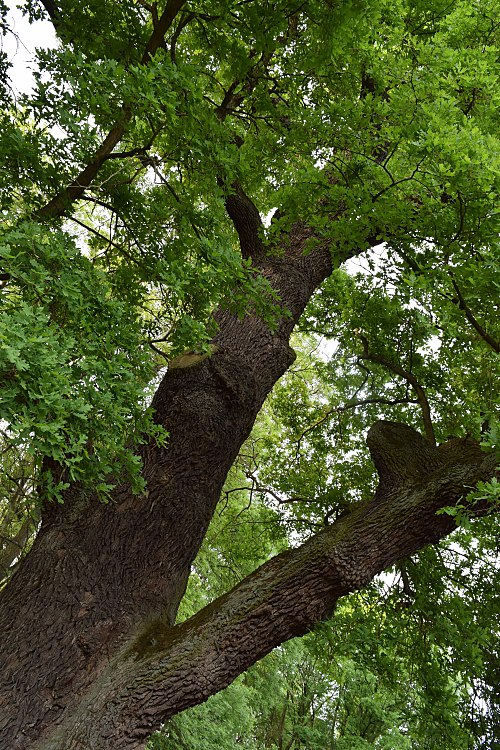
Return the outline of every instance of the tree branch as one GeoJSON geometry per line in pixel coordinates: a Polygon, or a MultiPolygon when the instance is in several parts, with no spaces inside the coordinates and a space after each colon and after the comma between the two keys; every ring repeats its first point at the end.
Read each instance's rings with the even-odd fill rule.
{"type": "Polygon", "coordinates": [[[151,58],[164,41],[164,37],[178,13],[185,4],[187,0],[168,0],[162,14],[155,25],[153,32],[146,46],[141,62],[144,65],[148,63],[151,58]]]}
{"type": "Polygon", "coordinates": [[[182,31],[196,16],[196,14],[191,12],[186,14],[183,18],[181,18],[173,35],[171,40],[170,47],[170,54],[172,63],[176,64],[176,44],[179,37],[182,31]]]}
{"type": "Polygon", "coordinates": [[[259,212],[252,200],[248,197],[239,184],[235,183],[232,187],[233,191],[227,195],[225,202],[227,212],[237,232],[239,239],[242,257],[245,258],[256,258],[263,254],[263,223],[259,212]]]}
{"type": "Polygon", "coordinates": [[[55,0],[39,0],[46,11],[57,33],[59,22],[59,11],[55,2],[55,0]]]}
{"type": "Polygon", "coordinates": [[[418,400],[414,400],[407,398],[393,399],[389,399],[381,397],[371,397],[373,398],[357,399],[352,399],[345,404],[336,407],[327,411],[317,420],[311,425],[304,429],[304,430],[296,441],[300,444],[305,435],[314,430],[322,424],[334,414],[343,412],[353,408],[373,404],[398,405],[407,403],[418,404],[418,400]]]}
{"type": "Polygon", "coordinates": [[[149,734],[172,715],[202,701],[225,687],[238,675],[280,643],[309,631],[318,621],[330,616],[339,598],[364,586],[384,569],[451,532],[455,523],[449,515],[435,515],[438,509],[456,501],[478,481],[490,478],[495,472],[495,456],[482,454],[478,447],[464,446],[459,440],[448,451],[433,447],[412,428],[396,423],[378,422],[369,433],[369,445],[376,453],[379,473],[385,471],[379,457],[385,454],[387,466],[398,466],[401,459],[414,463],[413,477],[420,477],[417,486],[409,486],[405,479],[340,519],[299,547],[280,554],[263,565],[229,592],[180,625],[170,629],[160,622],[151,622],[140,631],[134,641],[114,659],[74,714],[70,712],[54,737],[35,746],[33,750],[75,750],[80,747],[93,747],[96,739],[106,737],[109,750],[115,747],[118,737],[121,750],[138,750],[149,734]],[[402,440],[406,447],[404,456],[398,455],[398,446],[402,440]]]}
{"type": "Polygon", "coordinates": [[[467,304],[458,285],[452,275],[450,274],[452,284],[458,299],[458,306],[464,313],[468,321],[480,336],[496,353],[500,353],[500,343],[487,333],[487,331],[480,325],[467,304]]]}
{"type": "Polygon", "coordinates": [[[413,388],[416,394],[422,413],[422,417],[426,436],[428,440],[432,445],[436,446],[436,441],[431,417],[430,406],[424,390],[413,373],[404,369],[400,364],[389,360],[381,355],[370,352],[367,338],[363,335],[359,333],[359,337],[363,344],[363,353],[359,358],[369,361],[380,364],[390,371],[404,378],[413,388]]]}
{"type": "MultiPolygon", "coordinates": [[[[132,105],[123,104],[120,116],[86,166],[68,187],[63,190],[35,213],[35,218],[41,220],[60,218],[75,201],[82,197],[87,187],[92,183],[102,166],[124,134],[133,113],[132,105]]],[[[177,14],[187,0],[169,0],[147,44],[140,64],[146,65],[162,43],[165,34],[177,14]]]]}
{"type": "MultiPolygon", "coordinates": [[[[255,258],[263,253],[263,245],[262,241],[263,227],[262,220],[259,212],[252,200],[247,196],[240,184],[237,180],[231,186],[226,195],[225,202],[227,212],[234,225],[239,237],[242,258],[255,258]]],[[[240,104],[253,91],[259,80],[258,66],[266,70],[273,55],[274,50],[269,53],[263,54],[255,64],[251,67],[242,81],[237,79],[229,86],[220,105],[216,109],[216,113],[220,120],[224,121],[234,108],[240,104]]],[[[225,182],[219,176],[218,183],[220,187],[225,188],[225,182]]],[[[244,141],[237,141],[238,147],[244,141]]],[[[251,58],[254,53],[250,53],[251,58]]]]}
{"type": "Polygon", "coordinates": [[[3,546],[0,552],[0,583],[3,583],[4,580],[10,573],[9,569],[17,558],[21,555],[26,544],[34,530],[36,525],[36,520],[30,514],[24,520],[15,536],[11,538],[2,537],[3,546]]]}
{"type": "MultiPolygon", "coordinates": [[[[491,336],[478,322],[468,305],[451,271],[448,274],[452,283],[456,295],[456,299],[451,299],[449,295],[444,295],[460,308],[464,313],[466,318],[479,335],[496,353],[500,353],[500,343],[491,336]]],[[[417,262],[413,258],[403,251],[399,250],[399,254],[412,270],[418,275],[424,275],[424,272],[417,262]]]]}

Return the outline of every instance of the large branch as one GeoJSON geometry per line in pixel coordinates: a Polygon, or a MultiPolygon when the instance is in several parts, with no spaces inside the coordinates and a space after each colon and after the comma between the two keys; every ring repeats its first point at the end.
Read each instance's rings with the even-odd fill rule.
{"type": "Polygon", "coordinates": [[[264,229],[262,220],[259,212],[252,200],[247,196],[239,183],[235,183],[232,187],[231,192],[226,196],[225,204],[227,212],[237,232],[239,239],[242,257],[257,259],[264,253],[263,236],[264,229]]]}
{"type": "MultiPolygon", "coordinates": [[[[104,163],[123,136],[127,126],[133,114],[133,107],[129,104],[123,104],[119,117],[111,128],[102,143],[92,156],[85,167],[75,178],[72,183],[53,198],[36,212],[36,217],[41,220],[58,218],[63,215],[75,201],[82,197],[85,191],[92,183],[104,163]]],[[[166,5],[163,14],[155,25],[153,32],[147,43],[140,63],[146,65],[163,42],[166,33],[176,16],[187,0],[169,0],[166,5]]]]}
{"type": "Polygon", "coordinates": [[[158,20],[154,22],[154,28],[153,33],[147,43],[141,62],[145,65],[163,43],[165,35],[178,13],[185,4],[187,0],[168,0],[162,14],[158,20]]]}
{"type": "Polygon", "coordinates": [[[55,736],[36,745],[32,750],[75,750],[83,748],[138,750],[151,732],[172,715],[201,702],[223,688],[258,659],[287,639],[305,634],[318,622],[331,614],[339,598],[364,586],[387,567],[448,534],[455,527],[452,518],[446,515],[435,516],[437,510],[458,500],[478,481],[490,478],[495,470],[495,456],[483,454],[474,443],[455,440],[436,449],[412,428],[397,423],[377,422],[369,433],[368,442],[380,475],[383,491],[298,548],[281,554],[262,566],[228,593],[179,626],[170,629],[160,622],[152,622],[114,659],[74,714],[70,713],[55,736]]]}
{"type": "Polygon", "coordinates": [[[48,15],[57,32],[57,30],[59,19],[59,10],[56,4],[55,0],[40,0],[41,3],[48,15]]]}

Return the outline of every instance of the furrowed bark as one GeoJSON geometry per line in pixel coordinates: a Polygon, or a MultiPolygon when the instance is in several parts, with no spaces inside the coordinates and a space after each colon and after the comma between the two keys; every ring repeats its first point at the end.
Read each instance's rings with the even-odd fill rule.
{"type": "MultiPolygon", "coordinates": [[[[454,526],[450,517],[434,515],[437,508],[453,503],[477,481],[493,475],[494,460],[479,453],[476,446],[458,443],[436,449],[405,426],[379,422],[370,433],[370,448],[381,477],[376,497],[297,549],[274,558],[224,596],[180,626],[173,625],[192,562],[206,533],[226,476],[269,391],[294,360],[288,337],[312,294],[332,270],[330,247],[318,244],[308,227],[296,223],[278,255],[267,254],[258,211],[237,184],[226,199],[226,207],[238,233],[243,257],[252,259],[280,296],[288,313],[274,331],[255,315],[239,320],[223,309],[216,316],[220,328],[210,357],[188,354],[172,363],[153,400],[156,418],[171,434],[166,449],[150,443],[142,451],[147,491],[138,498],[125,486],[118,488],[107,506],[78,486],[69,487],[63,505],[44,509],[42,526],[33,547],[0,596],[0,750],[138,750],[161,721],[217,692],[277,644],[306,632],[331,613],[339,598],[362,586],[390,564],[449,533],[454,526]]],[[[113,125],[79,174],[35,215],[41,221],[60,219],[83,196],[128,130],[134,106],[125,101],[113,125]]],[[[187,0],[167,0],[140,61],[146,66],[187,0]]],[[[256,77],[227,95],[219,109],[221,119],[254,88],[256,77]]],[[[53,22],[57,23],[57,4],[41,0],[53,22]]]]}
{"type": "Polygon", "coordinates": [[[304,248],[313,236],[307,228],[297,224],[291,231],[284,256],[262,260],[261,270],[281,296],[289,314],[272,333],[264,321],[252,315],[240,320],[222,310],[217,316],[220,327],[211,357],[189,355],[174,362],[159,387],[153,402],[157,420],[165,426],[170,436],[166,449],[151,444],[143,451],[144,473],[148,489],[142,497],[132,496],[127,487],[118,488],[108,505],[103,505],[76,486],[67,491],[63,505],[45,509],[41,530],[30,552],[0,597],[0,630],[2,637],[0,704],[0,738],[10,750],[25,750],[49,727],[57,724],[68,706],[75,704],[142,620],[154,616],[171,625],[185,587],[191,563],[198,550],[218,500],[226,476],[269,391],[295,358],[288,342],[291,331],[314,290],[331,271],[330,248],[320,245],[304,256],[304,248]]]}
{"type": "Polygon", "coordinates": [[[495,468],[495,457],[483,454],[476,445],[462,441],[453,441],[437,449],[411,428],[397,423],[379,422],[370,431],[368,440],[380,477],[380,487],[373,500],[358,508],[296,549],[281,554],[262,566],[233,589],[181,625],[171,628],[158,621],[149,623],[126,648],[115,657],[74,713],[65,720],[55,735],[40,742],[32,750],[76,750],[81,748],[139,750],[150,733],[171,716],[204,700],[227,685],[239,674],[277,645],[292,637],[302,635],[331,613],[339,598],[365,585],[379,572],[429,543],[438,541],[454,528],[454,521],[447,515],[436,516],[436,509],[453,503],[478,481],[491,477],[495,468]]]}
{"type": "MultiPolygon", "coordinates": [[[[93,750],[141,747],[145,737],[160,721],[216,692],[277,643],[302,633],[331,611],[337,598],[363,584],[390,563],[434,538],[427,526],[419,532],[404,508],[401,524],[406,541],[392,543],[392,512],[386,517],[375,506],[361,518],[351,542],[343,536],[351,528],[344,520],[333,536],[321,535],[299,552],[278,558],[220,602],[180,629],[172,627],[193,560],[205,534],[227,474],[269,391],[295,358],[289,344],[290,333],[314,291],[333,269],[329,246],[317,242],[311,230],[300,223],[292,227],[280,253],[266,255],[259,242],[259,228],[254,216],[244,217],[245,196],[236,195],[233,214],[242,247],[277,292],[287,313],[274,331],[260,318],[250,315],[241,320],[222,309],[216,315],[219,328],[210,357],[190,353],[172,363],[153,400],[156,418],[170,433],[166,449],[151,444],[142,450],[147,491],[138,498],[125,487],[118,488],[107,506],[75,485],[67,491],[64,505],[44,509],[42,527],[32,549],[0,596],[1,665],[0,710],[0,746],[15,750],[41,748],[93,750]],[[146,661],[130,648],[131,639],[145,621],[152,621],[162,640],[162,657],[150,653],[146,632],[146,661]],[[163,639],[173,633],[181,651],[170,652],[163,639]],[[183,655],[191,635],[194,639],[185,666],[183,655]],[[283,581],[277,588],[272,579],[283,581]]],[[[410,485],[422,477],[410,474],[410,485]]],[[[426,468],[432,463],[423,449],[426,468]]]]}

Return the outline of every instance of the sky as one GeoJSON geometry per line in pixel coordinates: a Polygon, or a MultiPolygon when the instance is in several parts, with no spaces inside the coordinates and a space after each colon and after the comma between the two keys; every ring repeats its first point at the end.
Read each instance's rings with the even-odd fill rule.
{"type": "Polygon", "coordinates": [[[10,8],[7,17],[7,24],[10,29],[5,36],[0,37],[0,45],[3,52],[7,54],[8,59],[12,66],[10,70],[11,84],[17,94],[27,93],[31,90],[34,81],[32,71],[35,66],[34,61],[36,47],[51,47],[56,45],[56,39],[53,27],[50,21],[40,21],[30,24],[28,20],[17,7],[15,1],[8,0],[6,5],[10,8]]]}

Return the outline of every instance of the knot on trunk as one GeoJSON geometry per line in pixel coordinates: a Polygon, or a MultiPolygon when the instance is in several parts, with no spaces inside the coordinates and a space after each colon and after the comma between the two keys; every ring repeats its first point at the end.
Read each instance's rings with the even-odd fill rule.
{"type": "Polygon", "coordinates": [[[335,547],[333,552],[328,555],[328,560],[330,568],[330,574],[336,585],[340,585],[340,591],[336,592],[338,597],[342,596],[346,592],[350,592],[361,589],[369,583],[373,577],[373,573],[371,565],[371,556],[368,552],[368,548],[365,545],[363,559],[364,560],[360,560],[359,549],[348,544],[340,544],[335,547]]]}

